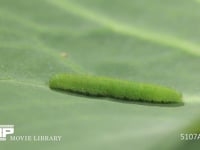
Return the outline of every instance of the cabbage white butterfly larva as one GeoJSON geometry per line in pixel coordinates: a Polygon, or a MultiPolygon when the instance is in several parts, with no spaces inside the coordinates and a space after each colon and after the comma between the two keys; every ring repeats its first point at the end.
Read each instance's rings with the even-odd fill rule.
{"type": "Polygon", "coordinates": [[[90,75],[68,74],[57,74],[50,79],[49,84],[50,88],[55,89],[65,90],[71,92],[73,92],[86,95],[98,96],[102,96],[120,99],[126,100],[137,101],[141,101],[159,103],[182,103],[182,95],[174,90],[172,89],[156,85],[139,83],[135,82],[130,82],[125,80],[121,80],[103,77],[92,76],[90,75]]]}

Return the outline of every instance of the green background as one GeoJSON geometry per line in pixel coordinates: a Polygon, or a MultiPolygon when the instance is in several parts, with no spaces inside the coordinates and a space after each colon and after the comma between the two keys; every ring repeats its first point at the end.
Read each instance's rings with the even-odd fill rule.
{"type": "Polygon", "coordinates": [[[198,149],[199,141],[180,141],[180,134],[196,120],[198,120],[200,112],[200,27],[200,1],[194,0],[93,0],[0,0],[0,125],[11,124],[15,125],[15,135],[63,135],[62,142],[0,142],[0,148],[6,150],[17,149],[42,150],[46,149],[51,150],[59,149],[80,150],[84,149],[95,150],[128,150],[181,149],[198,149]],[[166,105],[158,105],[143,103],[128,103],[106,98],[91,98],[53,91],[48,88],[48,79],[55,74],[65,72],[82,73],[119,78],[134,81],[152,83],[171,87],[183,92],[184,106],[166,105]]]}

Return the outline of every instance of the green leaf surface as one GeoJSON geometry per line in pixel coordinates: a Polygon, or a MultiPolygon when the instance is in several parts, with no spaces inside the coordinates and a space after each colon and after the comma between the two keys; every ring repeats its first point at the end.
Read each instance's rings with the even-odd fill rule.
{"type": "Polygon", "coordinates": [[[0,149],[10,150],[15,149],[42,150],[46,149],[51,150],[60,149],[80,150],[84,149],[93,150],[131,150],[136,149],[140,150],[169,149],[198,149],[199,141],[180,141],[180,132],[184,132],[185,128],[190,127],[195,120],[199,120],[200,110],[200,32],[200,0],[171,0],[167,1],[153,0],[73,0],[0,0],[0,119],[0,124],[15,124],[15,135],[62,135],[62,141],[57,143],[45,142],[0,142],[0,149]],[[48,88],[49,78],[58,73],[81,73],[102,76],[114,77],[119,79],[151,83],[170,87],[182,92],[184,104],[183,106],[162,105],[153,105],[145,103],[128,103],[106,98],[87,97],[54,91],[48,88]]]}

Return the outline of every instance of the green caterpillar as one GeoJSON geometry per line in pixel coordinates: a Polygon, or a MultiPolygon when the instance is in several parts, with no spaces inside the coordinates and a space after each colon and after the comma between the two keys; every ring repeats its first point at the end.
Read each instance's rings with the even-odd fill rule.
{"type": "Polygon", "coordinates": [[[103,77],[100,77],[88,75],[66,74],[57,74],[51,78],[49,82],[50,88],[55,89],[65,90],[71,92],[73,92],[86,95],[99,96],[108,97],[126,100],[137,101],[141,101],[159,103],[182,103],[182,95],[172,89],[155,85],[139,83],[126,81],[127,80],[121,80],[103,77]]]}

